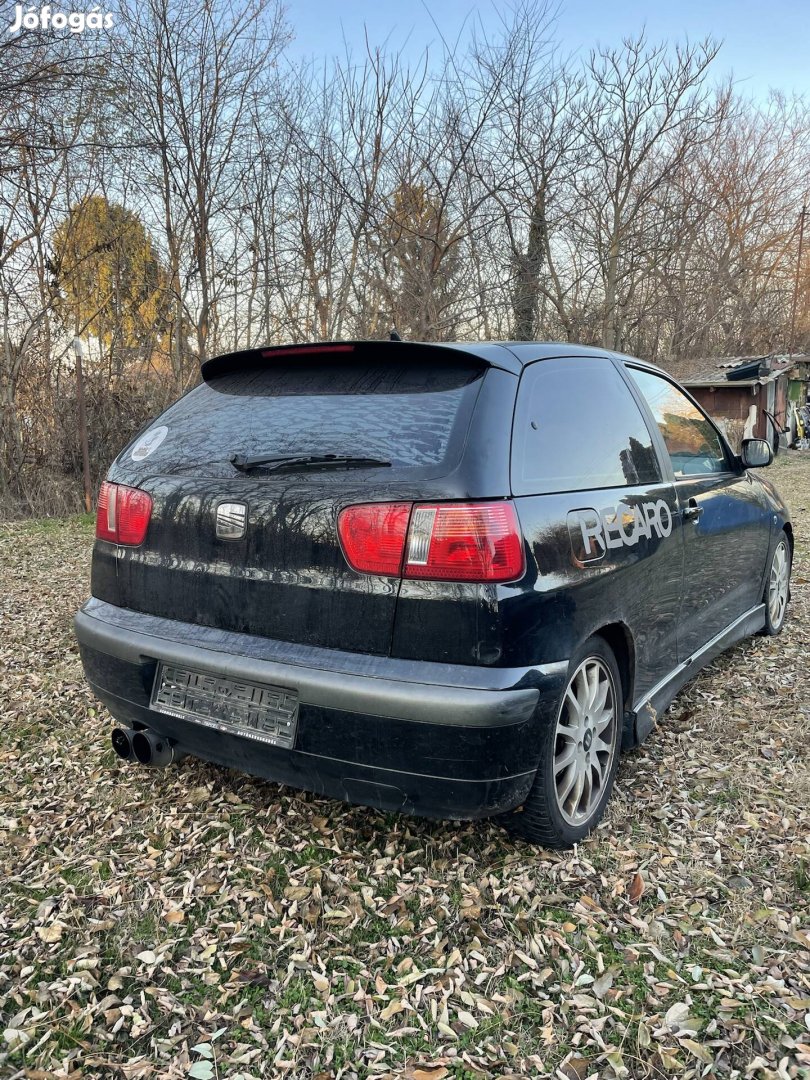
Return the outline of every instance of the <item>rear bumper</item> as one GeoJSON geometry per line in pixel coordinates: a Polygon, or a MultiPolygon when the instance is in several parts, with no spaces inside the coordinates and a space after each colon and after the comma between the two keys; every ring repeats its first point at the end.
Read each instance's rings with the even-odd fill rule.
{"type": "Polygon", "coordinates": [[[435,817],[474,818],[514,808],[526,798],[539,758],[538,726],[553,712],[565,679],[566,663],[523,669],[486,668],[408,661],[295,645],[141,614],[92,599],[74,618],[86,676],[97,696],[121,723],[147,726],[174,741],[183,752],[282,783],[352,802],[435,817]],[[151,710],[151,690],[159,660],[205,672],[294,690],[301,701],[294,749],[284,749],[151,710]]]}

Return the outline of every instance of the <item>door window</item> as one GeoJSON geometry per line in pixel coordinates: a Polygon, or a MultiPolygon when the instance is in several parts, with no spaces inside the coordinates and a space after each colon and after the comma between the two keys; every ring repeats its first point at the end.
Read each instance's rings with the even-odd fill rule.
{"type": "Polygon", "coordinates": [[[608,358],[580,357],[543,360],[529,366],[522,376],[515,416],[512,461],[512,488],[515,495],[535,494],[654,484],[662,479],[659,464],[644,418],[624,380],[608,358]]]}
{"type": "Polygon", "coordinates": [[[660,430],[672,463],[674,473],[677,478],[728,471],[728,461],[720,438],[714,426],[701,410],[678,388],[667,380],[651,372],[629,367],[630,373],[648,403],[660,430]]]}

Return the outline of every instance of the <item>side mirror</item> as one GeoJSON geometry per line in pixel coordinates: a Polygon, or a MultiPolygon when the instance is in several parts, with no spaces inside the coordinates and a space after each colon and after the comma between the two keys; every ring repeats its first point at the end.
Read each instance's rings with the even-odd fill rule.
{"type": "Polygon", "coordinates": [[[773,460],[773,453],[770,444],[764,439],[747,439],[742,442],[740,457],[744,468],[756,468],[770,465],[773,460]]]}

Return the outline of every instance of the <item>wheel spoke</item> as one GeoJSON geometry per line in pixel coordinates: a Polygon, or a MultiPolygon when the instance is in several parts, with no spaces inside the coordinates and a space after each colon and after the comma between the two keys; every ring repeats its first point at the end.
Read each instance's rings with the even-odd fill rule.
{"type": "Polygon", "coordinates": [[[575,814],[578,812],[582,796],[584,785],[584,771],[578,770],[576,774],[576,779],[573,788],[571,813],[575,814]]]}
{"type": "Polygon", "coordinates": [[[599,687],[599,679],[600,671],[598,665],[594,664],[587,670],[587,686],[588,692],[586,706],[586,711],[592,710],[594,706],[599,687]]]}
{"type": "Polygon", "coordinates": [[[600,682],[597,694],[591,708],[592,713],[597,713],[605,709],[610,687],[608,680],[605,679],[600,682]]]}
{"type": "Polygon", "coordinates": [[[558,798],[560,807],[563,808],[577,780],[578,772],[576,765],[572,763],[568,776],[564,780],[558,787],[558,798]]]}
{"type": "Polygon", "coordinates": [[[589,687],[586,669],[581,668],[577,674],[575,680],[577,685],[576,690],[577,705],[579,714],[582,715],[587,709],[589,697],[589,687]]]}
{"type": "Polygon", "coordinates": [[[596,730],[596,734],[599,735],[607,728],[613,719],[614,715],[613,709],[609,708],[604,710],[602,714],[595,724],[596,730]]]}
{"type": "Polygon", "coordinates": [[[570,685],[565,693],[565,702],[570,715],[571,713],[577,722],[573,724],[564,725],[570,727],[576,727],[581,720],[582,712],[579,701],[570,685]]]}
{"type": "Polygon", "coordinates": [[[564,752],[555,757],[554,766],[554,770],[555,776],[564,769],[568,767],[575,759],[577,747],[575,741],[570,741],[564,752]]]}
{"type": "Polygon", "coordinates": [[[584,811],[589,812],[593,799],[592,770],[588,764],[583,773],[583,782],[582,791],[579,802],[584,804],[584,811]]]}

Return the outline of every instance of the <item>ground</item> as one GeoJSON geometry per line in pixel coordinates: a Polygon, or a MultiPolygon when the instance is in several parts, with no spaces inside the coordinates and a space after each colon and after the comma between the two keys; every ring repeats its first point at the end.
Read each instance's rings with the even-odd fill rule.
{"type": "Polygon", "coordinates": [[[792,602],[784,635],[747,641],[718,660],[682,693],[643,748],[624,757],[610,813],[595,835],[574,852],[558,854],[511,841],[496,824],[430,823],[346,806],[190,760],[162,772],[122,765],[109,748],[109,718],[85,687],[69,618],[87,592],[91,524],[80,520],[0,526],[0,874],[0,1075],[7,1077],[356,1077],[398,1075],[417,1080],[472,1080],[479,1077],[810,1077],[810,779],[808,775],[810,550],[810,452],[778,461],[769,471],[793,506],[797,543],[792,602]]]}

